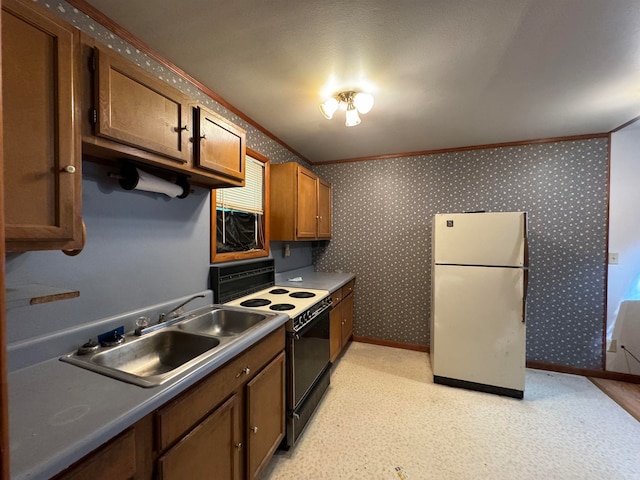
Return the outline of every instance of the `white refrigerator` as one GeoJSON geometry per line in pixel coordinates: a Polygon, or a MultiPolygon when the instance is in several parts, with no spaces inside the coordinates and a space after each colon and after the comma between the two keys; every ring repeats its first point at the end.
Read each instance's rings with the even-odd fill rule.
{"type": "Polygon", "coordinates": [[[525,212],[470,213],[436,214],[433,221],[433,244],[431,338],[430,354],[435,383],[476,390],[523,399],[525,382],[526,342],[526,299],[528,264],[526,227],[527,221],[525,212]]]}

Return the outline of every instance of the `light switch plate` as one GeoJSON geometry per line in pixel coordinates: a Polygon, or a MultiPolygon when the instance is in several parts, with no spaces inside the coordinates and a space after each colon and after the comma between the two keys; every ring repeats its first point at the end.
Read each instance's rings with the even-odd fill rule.
{"type": "Polygon", "coordinates": [[[608,257],[608,263],[611,265],[617,265],[619,262],[619,254],[616,252],[609,252],[608,257]]]}

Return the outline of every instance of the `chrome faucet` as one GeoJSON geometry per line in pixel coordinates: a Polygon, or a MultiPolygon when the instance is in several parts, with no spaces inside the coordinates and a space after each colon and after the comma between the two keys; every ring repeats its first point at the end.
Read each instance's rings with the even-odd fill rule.
{"type": "Polygon", "coordinates": [[[204,298],[205,296],[204,294],[200,294],[192,297],[182,303],[168,312],[159,314],[158,324],[162,323],[162,322],[166,321],[165,318],[168,320],[170,315],[179,316],[179,310],[187,304],[197,298],[204,298]]]}

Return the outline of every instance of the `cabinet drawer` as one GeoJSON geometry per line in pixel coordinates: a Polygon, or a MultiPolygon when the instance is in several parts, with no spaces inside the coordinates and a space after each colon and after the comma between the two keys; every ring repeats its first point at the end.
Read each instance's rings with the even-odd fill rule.
{"type": "Polygon", "coordinates": [[[135,436],[134,429],[131,428],[107,444],[81,460],[76,464],[55,478],[55,480],[83,480],[89,478],[93,480],[129,479],[133,478],[136,473],[136,459],[135,436]]]}
{"type": "Polygon", "coordinates": [[[342,289],[339,289],[332,293],[331,294],[332,306],[335,308],[340,302],[342,299],[342,289]]]}
{"type": "Polygon", "coordinates": [[[226,398],[249,380],[274,357],[284,349],[285,343],[284,326],[269,335],[254,346],[239,355],[217,370],[204,380],[157,411],[157,443],[161,452],[169,446],[195,425],[226,398]]]}
{"type": "Polygon", "coordinates": [[[353,293],[354,288],[355,284],[355,278],[341,288],[341,295],[342,299],[343,299],[350,294],[353,293]]]}

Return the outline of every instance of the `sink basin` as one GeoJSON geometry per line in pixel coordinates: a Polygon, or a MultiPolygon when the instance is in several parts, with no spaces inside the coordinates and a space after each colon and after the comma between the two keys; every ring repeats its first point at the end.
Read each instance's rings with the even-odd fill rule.
{"type": "Polygon", "coordinates": [[[113,347],[100,349],[95,353],[84,355],[71,354],[61,358],[61,360],[131,383],[146,387],[158,385],[180,374],[200,361],[209,352],[220,344],[220,340],[215,338],[201,335],[196,335],[176,330],[166,330],[140,337],[129,336],[126,343],[113,347]]]}
{"type": "Polygon", "coordinates": [[[221,342],[214,338],[187,334],[177,331],[163,331],[151,336],[145,337],[96,354],[91,359],[92,363],[102,366],[118,370],[142,377],[147,377],[166,373],[182,365],[210,349],[216,347],[221,342]]]}
{"type": "Polygon", "coordinates": [[[189,332],[204,334],[219,337],[234,336],[242,333],[254,326],[267,319],[267,316],[258,313],[217,309],[208,311],[204,313],[182,321],[177,325],[179,329],[189,332]]]}

